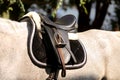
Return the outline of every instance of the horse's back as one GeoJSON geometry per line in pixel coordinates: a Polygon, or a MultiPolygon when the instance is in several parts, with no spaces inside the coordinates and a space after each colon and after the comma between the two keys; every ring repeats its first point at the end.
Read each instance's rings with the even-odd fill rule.
{"type": "MultiPolygon", "coordinates": [[[[68,70],[65,78],[61,78],[59,75],[59,79],[68,80],[100,80],[105,77],[107,77],[108,80],[117,80],[119,79],[120,69],[119,71],[120,63],[119,65],[120,60],[119,55],[120,57],[120,48],[119,50],[120,44],[120,32],[115,32],[99,30],[90,30],[84,32],[78,33],[75,34],[77,35],[79,40],[82,42],[85,47],[87,54],[87,61],[85,65],[82,68],[74,70],[68,70]]],[[[26,23],[24,22],[18,22],[0,18],[0,61],[0,80],[41,80],[39,79],[44,80],[47,78],[47,74],[45,70],[37,67],[32,63],[29,57],[27,49],[28,30],[28,27],[26,23]]]]}
{"type": "Polygon", "coordinates": [[[27,46],[28,32],[27,28],[27,24],[24,22],[21,23],[19,22],[9,20],[0,18],[0,23],[1,21],[0,26],[0,80],[40,80],[42,78],[44,80],[45,80],[46,76],[45,70],[39,68],[34,65],[33,64],[30,59],[28,55],[27,46]]]}
{"type": "MultiPolygon", "coordinates": [[[[91,74],[95,72],[100,76],[107,77],[108,80],[116,80],[120,79],[119,77],[120,71],[119,69],[120,65],[120,57],[119,59],[120,55],[120,44],[119,46],[120,42],[120,34],[119,30],[118,32],[109,31],[99,30],[90,30],[82,33],[78,33],[79,37],[79,38],[83,43],[86,49],[88,57],[88,59],[86,65],[82,68],[85,68],[88,72],[90,69],[91,73],[91,74]]],[[[80,72],[82,69],[81,67],[81,69],[80,72]]],[[[84,71],[83,72],[84,74],[84,71]]]]}

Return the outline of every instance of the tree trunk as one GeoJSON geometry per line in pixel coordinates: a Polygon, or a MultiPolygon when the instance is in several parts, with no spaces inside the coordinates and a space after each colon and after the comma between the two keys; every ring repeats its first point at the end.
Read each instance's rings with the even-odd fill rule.
{"type": "Polygon", "coordinates": [[[96,7],[96,12],[95,21],[94,19],[92,26],[91,24],[91,28],[100,29],[101,29],[101,27],[103,24],[105,17],[106,16],[109,5],[109,0],[103,2],[98,0],[97,0],[96,7]],[[101,5],[102,3],[102,7],[101,5]]]}
{"type": "Polygon", "coordinates": [[[90,23],[90,18],[89,20],[91,8],[92,2],[86,3],[85,6],[88,12],[88,14],[86,14],[83,8],[79,6],[80,2],[80,0],[75,0],[77,6],[78,12],[79,10],[78,24],[78,32],[87,31],[85,30],[94,29],[101,29],[101,27],[105,18],[107,12],[107,8],[108,10],[110,0],[104,1],[100,0],[96,0],[96,14],[95,12],[96,16],[95,14],[95,19],[91,25],[90,25],[89,21],[90,23]]]}
{"type": "Polygon", "coordinates": [[[78,32],[84,31],[89,29],[90,27],[89,28],[89,23],[90,19],[89,18],[91,7],[91,3],[86,3],[85,7],[87,8],[88,14],[86,14],[83,8],[79,6],[80,0],[75,0],[75,4],[76,3],[79,14],[78,19],[78,32]]]}

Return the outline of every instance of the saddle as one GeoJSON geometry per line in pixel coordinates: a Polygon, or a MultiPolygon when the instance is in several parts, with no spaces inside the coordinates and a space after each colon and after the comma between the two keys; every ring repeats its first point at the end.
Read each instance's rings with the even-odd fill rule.
{"type": "MultiPolygon", "coordinates": [[[[43,38],[42,41],[44,45],[46,52],[44,59],[46,60],[39,59],[38,54],[37,55],[33,55],[35,54],[33,49],[34,45],[34,40],[35,36],[33,35],[37,34],[36,25],[35,20],[29,16],[26,16],[21,19],[22,21],[26,21],[25,19],[29,20],[31,22],[33,29],[31,34],[30,41],[28,43],[28,51],[30,58],[33,63],[39,67],[44,68],[48,67],[51,68],[55,68],[54,72],[56,73],[57,70],[62,69],[62,76],[65,77],[66,73],[66,69],[76,69],[80,68],[85,65],[87,59],[86,52],[84,46],[80,40],[69,40],[68,35],[68,34],[70,31],[75,29],[76,22],[76,18],[72,15],[68,15],[64,16],[63,17],[59,19],[54,22],[47,18],[46,16],[39,14],[39,16],[41,18],[41,22],[42,30],[41,28],[42,38],[43,38]]],[[[48,77],[51,78],[52,75],[52,74],[48,77]]],[[[32,15],[33,18],[36,15],[32,15]]],[[[38,15],[38,14],[34,13],[37,15],[38,15]]],[[[39,56],[41,56],[40,54],[39,56]]],[[[51,80],[53,79],[49,79],[51,80]]]]}
{"type": "MultiPolygon", "coordinates": [[[[39,16],[41,17],[43,24],[42,22],[42,27],[43,27],[45,32],[43,37],[43,39],[44,41],[43,42],[47,43],[46,46],[47,48],[48,44],[51,44],[51,48],[52,47],[55,54],[57,60],[59,64],[57,65],[61,65],[61,67],[63,70],[64,72],[64,69],[74,69],[82,67],[85,64],[86,60],[86,54],[83,44],[82,45],[81,41],[75,40],[69,40],[68,37],[68,32],[72,31],[70,30],[75,30],[76,20],[76,19],[73,15],[69,15],[63,16],[63,17],[59,19],[54,22],[53,22],[45,16],[41,15],[39,16]],[[79,49],[78,51],[75,52],[74,53],[75,48],[78,48],[79,49]],[[82,56],[83,58],[79,59],[81,58],[77,56],[82,56]],[[79,52],[80,48],[82,50],[80,51],[79,52]],[[45,36],[47,36],[47,38],[44,37],[45,36]]],[[[63,76],[65,76],[65,74],[67,73],[63,72],[63,76]]]]}

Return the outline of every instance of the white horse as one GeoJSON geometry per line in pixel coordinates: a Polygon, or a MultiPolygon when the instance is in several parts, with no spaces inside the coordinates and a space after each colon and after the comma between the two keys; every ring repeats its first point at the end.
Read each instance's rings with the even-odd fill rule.
{"type": "MultiPolygon", "coordinates": [[[[65,78],[62,78],[59,74],[58,80],[119,80],[120,78],[120,54],[120,31],[116,32],[99,30],[91,30],[87,31],[79,33],[73,33],[75,34],[70,33],[69,36],[70,39],[77,39],[81,41],[84,45],[87,53],[87,61],[83,68],[72,70],[67,70],[67,73],[65,78]]],[[[28,22],[18,22],[0,18],[0,80],[45,80],[48,76],[45,69],[35,66],[31,61],[28,55],[27,46],[27,39],[29,34],[29,30],[31,29],[27,23],[28,22]]],[[[36,25],[39,25],[40,27],[40,18],[34,18],[36,13],[28,17],[32,17],[33,19],[37,19],[36,25]]]]}

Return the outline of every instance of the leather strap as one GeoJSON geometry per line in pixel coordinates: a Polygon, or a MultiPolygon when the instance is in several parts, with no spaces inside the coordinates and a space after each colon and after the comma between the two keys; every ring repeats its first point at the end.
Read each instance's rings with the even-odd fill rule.
{"type": "Polygon", "coordinates": [[[61,72],[62,77],[65,77],[66,75],[66,70],[64,60],[63,51],[62,53],[62,48],[57,48],[61,61],[62,67],[62,74],[61,72]]]}
{"type": "MultiPolygon", "coordinates": [[[[62,50],[64,42],[62,38],[58,32],[55,37],[56,41],[55,39],[56,43],[56,45],[58,52],[59,58],[60,56],[60,60],[62,67],[62,74],[61,72],[62,77],[65,77],[66,75],[65,60],[63,55],[63,51],[62,50]],[[61,45],[62,43],[62,47],[61,45]]],[[[56,31],[55,28],[54,31],[56,31]]],[[[65,45],[64,46],[65,48],[65,45]]]]}

